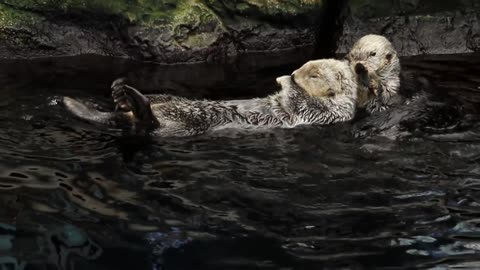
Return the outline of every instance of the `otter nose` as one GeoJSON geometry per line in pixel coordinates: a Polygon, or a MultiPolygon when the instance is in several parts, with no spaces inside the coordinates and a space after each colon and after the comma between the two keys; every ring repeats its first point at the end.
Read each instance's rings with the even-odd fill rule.
{"type": "Polygon", "coordinates": [[[356,74],[363,74],[367,73],[367,69],[364,64],[360,63],[356,63],[355,66],[355,70],[356,74]]]}

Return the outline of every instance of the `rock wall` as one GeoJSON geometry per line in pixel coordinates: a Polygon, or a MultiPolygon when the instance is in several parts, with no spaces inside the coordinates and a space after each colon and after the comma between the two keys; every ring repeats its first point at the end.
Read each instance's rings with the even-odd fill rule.
{"type": "Polygon", "coordinates": [[[91,54],[123,57],[136,60],[166,63],[224,61],[246,55],[271,55],[274,59],[279,53],[289,55],[300,50],[314,58],[331,56],[334,52],[341,54],[349,50],[354,41],[364,34],[375,33],[384,35],[392,40],[401,55],[460,53],[480,51],[480,1],[474,0],[248,0],[0,0],[0,58],[24,58],[91,54]]]}
{"type": "Polygon", "coordinates": [[[169,63],[223,60],[227,58],[233,58],[248,52],[265,52],[303,48],[312,49],[315,39],[315,24],[325,10],[323,0],[152,0],[0,0],[0,56],[6,58],[91,54],[119,56],[146,61],[169,63]]]}
{"type": "Polygon", "coordinates": [[[401,55],[438,54],[463,53],[480,51],[480,1],[472,0],[457,0],[453,1],[445,0],[350,0],[345,7],[344,14],[345,19],[341,36],[337,43],[337,53],[341,54],[346,53],[356,40],[363,35],[370,33],[385,35],[392,41],[401,55]]]}

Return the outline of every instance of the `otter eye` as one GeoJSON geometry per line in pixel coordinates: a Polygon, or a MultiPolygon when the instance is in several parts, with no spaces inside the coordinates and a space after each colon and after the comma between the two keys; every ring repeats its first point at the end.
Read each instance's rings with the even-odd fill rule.
{"type": "Polygon", "coordinates": [[[376,52],[372,52],[371,51],[370,56],[376,56],[376,52]]]}
{"type": "Polygon", "coordinates": [[[329,88],[327,91],[327,96],[330,97],[334,97],[335,95],[335,91],[333,89],[329,88]]]}
{"type": "Polygon", "coordinates": [[[391,60],[393,56],[391,53],[388,53],[386,56],[386,58],[387,60],[391,60]]]}
{"type": "Polygon", "coordinates": [[[316,74],[312,75],[311,74],[310,78],[314,78],[315,79],[320,77],[316,74]]]}

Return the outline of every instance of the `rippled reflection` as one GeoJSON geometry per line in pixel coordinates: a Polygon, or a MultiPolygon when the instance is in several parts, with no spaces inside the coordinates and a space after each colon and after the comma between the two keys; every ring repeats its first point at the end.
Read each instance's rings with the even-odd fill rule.
{"type": "MultiPolygon", "coordinates": [[[[448,129],[393,130],[380,134],[359,134],[351,123],[345,123],[327,127],[305,127],[288,130],[248,131],[225,130],[214,134],[185,138],[157,138],[131,137],[117,130],[82,123],[65,112],[58,100],[61,95],[80,96],[108,106],[108,85],[112,77],[125,73],[144,84],[148,83],[147,78],[175,74],[168,83],[185,95],[199,87],[203,89],[192,96],[221,98],[239,96],[243,87],[250,95],[265,94],[268,81],[291,66],[245,73],[240,67],[216,68],[207,76],[204,67],[148,67],[131,70],[112,60],[102,60],[97,77],[87,68],[52,64],[52,78],[43,71],[29,75],[20,61],[13,66],[19,73],[16,78],[2,63],[4,87],[0,93],[0,269],[293,269],[398,267],[443,269],[476,267],[480,261],[480,130],[479,114],[470,113],[459,128],[448,129]],[[192,73],[198,81],[181,82],[192,73]],[[236,94],[225,94],[225,89],[236,89],[236,94]],[[205,91],[209,86],[219,92],[205,91]],[[15,80],[24,75],[26,80],[15,80]],[[254,84],[261,77],[262,83],[254,84]]],[[[480,96],[479,59],[472,56],[445,56],[426,59],[404,59],[405,68],[423,72],[440,83],[438,91],[464,101],[467,109],[475,109],[480,96]],[[455,77],[447,67],[462,62],[462,68],[455,77]]]]}

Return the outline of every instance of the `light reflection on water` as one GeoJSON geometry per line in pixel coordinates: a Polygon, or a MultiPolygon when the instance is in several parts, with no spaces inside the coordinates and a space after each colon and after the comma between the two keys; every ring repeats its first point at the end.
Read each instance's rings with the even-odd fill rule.
{"type": "MultiPolygon", "coordinates": [[[[53,63],[50,72],[28,69],[20,62],[2,64],[4,87],[0,92],[0,265],[14,269],[288,269],[403,267],[468,267],[479,261],[480,237],[480,123],[472,120],[467,128],[436,133],[406,130],[394,139],[390,135],[370,134],[359,136],[352,124],[344,123],[324,128],[306,127],[288,130],[252,131],[228,131],[187,138],[149,138],[124,136],[120,131],[92,126],[72,118],[57,101],[61,95],[80,96],[108,105],[108,85],[113,78],[125,73],[148,89],[167,87],[167,91],[199,97],[219,98],[263,95],[273,88],[273,78],[294,68],[286,67],[262,69],[251,74],[238,68],[217,67],[207,76],[201,67],[148,67],[129,70],[113,60],[102,60],[98,71],[69,63],[68,59],[53,63]],[[145,77],[159,77],[149,87],[145,77]],[[171,79],[160,74],[176,74],[171,79]],[[194,80],[184,81],[192,73],[194,80]]],[[[407,59],[404,66],[408,69],[424,71],[441,82],[438,90],[476,105],[475,87],[479,85],[478,68],[473,57],[446,56],[430,59],[407,59]],[[457,76],[441,76],[454,59],[465,66],[457,76]]]]}

